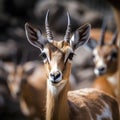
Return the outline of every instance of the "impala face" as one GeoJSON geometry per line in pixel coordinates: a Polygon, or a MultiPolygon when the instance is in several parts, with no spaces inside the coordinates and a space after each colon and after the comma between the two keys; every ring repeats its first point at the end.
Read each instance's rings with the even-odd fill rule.
{"type": "Polygon", "coordinates": [[[99,43],[93,50],[93,59],[95,66],[94,71],[96,75],[102,75],[107,74],[105,75],[110,75],[114,74],[117,70],[118,62],[118,54],[117,39],[117,31],[114,35],[112,39],[111,43],[107,44],[104,43],[104,37],[106,28],[104,26],[102,33],[99,43]]]}
{"type": "MultiPolygon", "coordinates": [[[[48,43],[45,47],[42,54],[40,55],[44,56],[44,62],[46,66],[48,73],[48,79],[49,79],[51,83],[56,84],[60,82],[62,80],[67,78],[64,76],[64,72],[66,71],[68,64],[71,65],[71,61],[73,57],[74,53],[72,48],[71,50],[71,48],[67,42],[63,41],[58,42],[54,41],[55,42],[51,42],[53,43],[51,44],[48,43]]],[[[70,71],[70,70],[71,69],[67,70],[70,71]]]]}
{"type": "Polygon", "coordinates": [[[97,46],[93,51],[93,60],[95,64],[95,68],[94,71],[96,75],[110,74],[114,74],[117,70],[118,62],[118,47],[115,45],[106,45],[102,46],[97,46]]]}
{"type": "Polygon", "coordinates": [[[8,73],[7,81],[10,92],[13,97],[13,98],[17,98],[20,97],[22,86],[23,83],[24,85],[28,83],[26,81],[29,75],[30,76],[34,71],[35,67],[33,66],[29,63],[25,64],[27,65],[20,65],[13,68],[13,70],[8,73]]]}
{"type": "Polygon", "coordinates": [[[8,79],[7,81],[9,89],[10,89],[11,95],[15,98],[17,98],[18,97],[20,92],[20,88],[21,78],[23,73],[22,68],[21,66],[16,66],[18,67],[14,67],[14,70],[9,72],[8,76],[7,80],[8,79]]]}
{"type": "MultiPolygon", "coordinates": [[[[51,31],[48,22],[49,10],[46,15],[45,26],[47,35],[47,39],[42,36],[41,32],[37,29],[33,28],[32,26],[27,23],[25,25],[26,35],[29,42],[34,46],[40,49],[41,54],[40,54],[42,57],[47,70],[48,82],[47,82],[49,85],[50,87],[51,85],[50,90],[52,86],[58,87],[59,85],[60,89],[59,90],[67,83],[71,70],[71,63],[74,53],[75,49],[87,42],[89,38],[91,28],[90,24],[86,24],[76,30],[72,37],[70,37],[71,28],[69,27],[71,26],[70,22],[70,18],[68,13],[67,12],[68,22],[67,29],[65,35],[64,40],[59,41],[53,40],[52,32],[51,31]]],[[[51,89],[55,89],[57,88],[53,88],[51,89]]]]}

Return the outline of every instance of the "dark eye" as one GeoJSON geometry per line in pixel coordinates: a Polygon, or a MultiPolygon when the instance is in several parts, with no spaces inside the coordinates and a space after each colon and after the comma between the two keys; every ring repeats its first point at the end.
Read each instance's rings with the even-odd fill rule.
{"type": "Polygon", "coordinates": [[[68,59],[72,60],[72,59],[75,54],[74,53],[70,53],[68,57],[68,59]]]}
{"type": "Polygon", "coordinates": [[[108,56],[108,60],[112,60],[117,59],[117,55],[118,57],[117,52],[113,52],[112,54],[108,56]]]}
{"type": "Polygon", "coordinates": [[[44,52],[40,54],[40,56],[43,60],[47,58],[46,53],[44,52]]]}
{"type": "Polygon", "coordinates": [[[112,58],[117,58],[117,53],[115,52],[114,51],[111,55],[112,58]]]}

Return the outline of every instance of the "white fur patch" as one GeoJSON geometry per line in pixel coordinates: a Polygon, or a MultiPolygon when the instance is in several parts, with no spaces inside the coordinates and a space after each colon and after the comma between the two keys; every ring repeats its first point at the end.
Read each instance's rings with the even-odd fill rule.
{"type": "Polygon", "coordinates": [[[56,84],[51,83],[51,81],[49,79],[47,83],[48,85],[48,87],[51,92],[54,96],[57,96],[64,87],[66,84],[66,80],[62,80],[60,83],[56,84]]]}
{"type": "Polygon", "coordinates": [[[114,91],[117,96],[118,92],[117,87],[116,87],[118,83],[116,82],[118,82],[116,77],[114,76],[110,76],[112,77],[108,77],[107,81],[113,86],[114,86],[115,90],[114,88],[114,91]]]}
{"type": "Polygon", "coordinates": [[[94,71],[95,75],[99,75],[99,73],[98,69],[94,69],[94,71]]]}
{"type": "Polygon", "coordinates": [[[112,77],[108,77],[107,81],[108,79],[108,83],[109,81],[112,85],[116,85],[117,83],[117,78],[114,77],[116,76],[110,76],[112,77]]]}
{"type": "Polygon", "coordinates": [[[97,115],[97,120],[103,120],[104,117],[104,119],[107,118],[105,119],[109,118],[109,120],[112,120],[112,113],[110,108],[108,104],[104,102],[105,107],[104,108],[102,111],[102,114],[101,115],[97,115]]]}
{"type": "Polygon", "coordinates": [[[94,56],[95,54],[95,59],[94,60],[96,63],[95,67],[94,72],[96,75],[99,75],[99,71],[98,68],[104,67],[105,69],[103,72],[105,73],[107,70],[107,66],[102,57],[100,57],[97,50],[95,49],[93,52],[94,56]]]}

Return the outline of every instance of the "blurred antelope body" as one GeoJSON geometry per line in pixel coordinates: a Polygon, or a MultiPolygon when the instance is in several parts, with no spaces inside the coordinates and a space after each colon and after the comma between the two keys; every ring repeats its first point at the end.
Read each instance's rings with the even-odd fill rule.
{"type": "Polygon", "coordinates": [[[71,71],[71,64],[75,49],[82,45],[89,40],[90,28],[91,28],[89,24],[84,25],[76,30],[74,34],[70,40],[70,36],[71,27],[69,15],[67,12],[68,20],[68,24],[64,40],[58,42],[54,40],[48,23],[48,20],[49,10],[46,15],[45,25],[47,34],[47,39],[44,38],[39,30],[33,27],[27,23],[25,24],[25,28],[28,41],[34,46],[40,49],[41,55],[44,56],[44,62],[47,74],[47,88],[46,109],[46,120],[99,120],[104,120],[102,119],[111,120],[119,120],[119,112],[117,102],[111,97],[105,94],[104,93],[94,89],[86,89],[68,92],[69,88],[69,78],[71,71]]]}
{"type": "Polygon", "coordinates": [[[32,61],[34,62],[28,62],[23,65],[16,66],[13,71],[14,72],[10,72],[8,76],[8,85],[11,93],[13,97],[17,97],[19,100],[22,112],[31,119],[36,119],[34,118],[41,119],[45,119],[45,105],[46,83],[46,75],[44,65],[42,63],[36,62],[32,61]]]}

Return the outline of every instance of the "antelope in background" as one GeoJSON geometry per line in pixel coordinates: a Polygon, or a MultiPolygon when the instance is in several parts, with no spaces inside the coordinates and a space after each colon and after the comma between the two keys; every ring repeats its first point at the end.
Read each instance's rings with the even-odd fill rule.
{"type": "Polygon", "coordinates": [[[93,86],[95,88],[97,88],[104,91],[104,92],[108,93],[113,96],[117,98],[118,93],[119,91],[117,87],[118,83],[118,54],[117,37],[117,32],[114,34],[112,39],[110,42],[110,39],[107,39],[107,43],[105,43],[105,39],[106,25],[103,24],[102,31],[102,33],[98,44],[97,45],[96,41],[92,41],[96,43],[93,44],[97,46],[91,47],[92,45],[89,45],[93,42],[89,42],[88,47],[90,47],[92,48],[93,57],[93,61],[95,65],[94,69],[94,73],[98,76],[96,80],[94,81],[93,86]]]}
{"type": "Polygon", "coordinates": [[[74,53],[77,48],[87,42],[89,38],[91,28],[90,24],[86,24],[76,30],[73,36],[70,38],[71,29],[70,18],[68,13],[67,12],[68,19],[68,23],[66,33],[64,38],[65,39],[58,42],[58,41],[53,40],[53,36],[49,26],[48,20],[49,12],[49,10],[46,15],[45,26],[46,27],[47,39],[42,36],[41,31],[33,27],[27,23],[25,25],[26,35],[29,42],[35,47],[39,48],[42,56],[43,54],[44,56],[44,63],[46,70],[47,76],[47,80],[46,111],[46,120],[94,120],[101,120],[105,119],[114,120],[119,120],[119,112],[117,102],[111,97],[105,94],[104,93],[94,89],[85,89],[68,92],[69,88],[69,79],[71,71],[71,64],[74,53]]]}
{"type": "MultiPolygon", "coordinates": [[[[33,61],[31,62],[27,62],[22,65],[14,66],[10,66],[13,67],[13,70],[8,72],[9,73],[7,79],[8,86],[10,90],[11,94],[20,104],[21,110],[24,115],[33,120],[36,119],[44,120],[45,115],[45,105],[46,87],[46,76],[45,69],[42,63],[41,63],[37,61],[33,61]]],[[[7,66],[6,66],[7,68],[9,67],[7,66]]]]}
{"type": "MultiPolygon", "coordinates": [[[[118,29],[118,42],[117,43],[119,47],[120,45],[120,0],[107,0],[111,5],[113,9],[114,14],[116,22],[116,25],[118,29]]],[[[117,88],[118,86],[119,91],[117,96],[119,97],[117,98],[120,104],[120,46],[119,48],[119,62],[118,67],[119,65],[118,70],[118,83],[119,81],[117,88]]]]}

